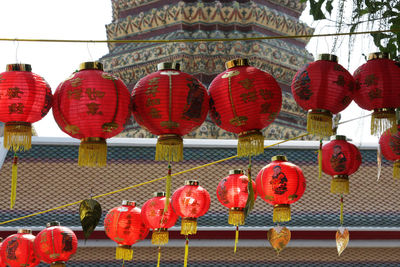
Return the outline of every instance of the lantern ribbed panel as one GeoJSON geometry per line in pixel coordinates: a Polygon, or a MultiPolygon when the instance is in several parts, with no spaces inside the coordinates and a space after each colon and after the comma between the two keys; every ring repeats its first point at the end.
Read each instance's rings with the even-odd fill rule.
{"type": "Polygon", "coordinates": [[[210,206],[210,196],[208,192],[203,187],[196,185],[185,185],[176,190],[173,194],[171,200],[172,207],[177,215],[186,218],[197,218],[204,215],[208,210],[210,206]]]}
{"type": "Polygon", "coordinates": [[[170,202],[166,212],[164,212],[164,208],[166,199],[165,197],[153,197],[144,203],[143,207],[142,205],[141,215],[144,222],[149,228],[153,229],[159,229],[161,228],[166,229],[174,226],[179,216],[174,212],[170,202]]]}
{"type": "Polygon", "coordinates": [[[239,66],[228,69],[217,76],[211,83],[209,88],[210,100],[210,116],[214,123],[224,130],[238,134],[253,130],[261,130],[273,122],[280,111],[282,102],[282,92],[277,82],[271,75],[252,66],[239,66]]]}
{"type": "Polygon", "coordinates": [[[122,131],[125,122],[130,115],[130,95],[129,91],[122,81],[116,77],[100,70],[86,69],[75,73],[71,77],[60,84],[56,90],[54,97],[53,115],[59,127],[66,133],[75,138],[81,139],[91,137],[110,138],[116,135],[122,131]]]}
{"type": "Polygon", "coordinates": [[[37,266],[40,262],[40,260],[35,253],[34,248],[34,241],[35,237],[31,234],[23,233],[19,233],[10,236],[5,239],[2,244],[0,250],[2,260],[4,260],[4,265],[0,265],[1,266],[6,266],[5,264],[12,267],[28,266],[30,267],[37,266]]]}
{"type": "Polygon", "coordinates": [[[44,262],[50,264],[56,262],[67,262],[71,256],[75,254],[77,249],[78,244],[76,235],[72,230],[66,227],[62,226],[52,226],[46,228],[39,233],[36,237],[34,242],[36,255],[44,262]]]}

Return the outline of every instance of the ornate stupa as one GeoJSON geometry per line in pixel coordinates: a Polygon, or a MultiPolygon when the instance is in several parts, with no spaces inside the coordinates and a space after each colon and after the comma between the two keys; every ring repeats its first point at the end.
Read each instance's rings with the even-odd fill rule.
{"type": "MultiPolygon", "coordinates": [[[[244,40],[240,38],[268,36],[280,36],[312,34],[314,30],[298,20],[306,5],[297,0],[217,0],[172,0],[168,1],[156,0],[112,0],[113,20],[106,28],[108,40],[179,40],[228,38],[230,41],[194,42],[167,42],[109,43],[109,53],[100,59],[106,70],[121,78],[131,91],[139,79],[155,71],[158,63],[170,61],[180,62],[181,70],[197,77],[207,87],[214,77],[225,69],[225,62],[235,58],[248,58],[251,64],[273,75],[279,83],[283,93],[282,109],[274,123],[264,130],[265,139],[284,139],[296,136],[306,132],[306,113],[297,106],[291,94],[290,83],[297,70],[304,64],[313,60],[312,56],[304,49],[309,39],[288,39],[244,40]]],[[[184,137],[189,138],[236,138],[233,134],[223,131],[207,119],[205,123],[194,132],[184,137]]],[[[136,124],[132,117],[121,137],[155,137],[136,124]]]]}

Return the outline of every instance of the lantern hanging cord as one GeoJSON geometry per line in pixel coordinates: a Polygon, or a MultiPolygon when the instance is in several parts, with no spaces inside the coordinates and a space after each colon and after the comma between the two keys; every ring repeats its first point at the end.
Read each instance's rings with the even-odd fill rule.
{"type": "Polygon", "coordinates": [[[290,35],[280,36],[263,36],[257,37],[235,38],[222,38],[200,39],[178,39],[168,40],[164,39],[156,40],[85,40],[63,39],[46,39],[8,38],[0,38],[0,41],[27,42],[41,42],[64,43],[168,43],[191,42],[214,42],[221,41],[225,42],[232,41],[250,41],[261,40],[284,39],[309,38],[318,37],[343,36],[384,33],[391,32],[393,33],[400,32],[400,29],[388,29],[386,30],[365,31],[355,32],[334,33],[318,34],[290,35]]]}
{"type": "MultiPolygon", "coordinates": [[[[31,214],[6,221],[0,222],[0,225],[2,225],[24,219],[43,214],[71,206],[79,204],[84,200],[77,201],[60,206],[42,211],[31,214]]],[[[166,179],[168,175],[163,177],[162,177],[151,180],[141,183],[120,189],[112,191],[102,194],[91,197],[94,199],[99,198],[114,194],[135,188],[141,186],[166,179]]],[[[238,154],[233,156],[229,157],[212,162],[181,171],[176,173],[171,174],[171,176],[175,176],[203,168],[229,160],[233,159],[238,157],[238,154]]],[[[301,135],[285,140],[280,141],[276,143],[263,147],[265,149],[276,146],[281,144],[304,137],[309,135],[309,132],[301,135]]]]}

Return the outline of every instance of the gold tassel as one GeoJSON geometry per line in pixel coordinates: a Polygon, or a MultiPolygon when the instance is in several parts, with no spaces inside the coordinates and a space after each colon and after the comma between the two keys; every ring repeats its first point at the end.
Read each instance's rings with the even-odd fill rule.
{"type": "Polygon", "coordinates": [[[105,139],[92,137],[82,139],[80,144],[79,151],[79,155],[78,164],[79,166],[98,167],[103,167],[106,165],[107,153],[107,145],[105,139]]]}
{"type": "Polygon", "coordinates": [[[382,167],[382,155],[380,147],[380,145],[378,145],[377,148],[377,181],[379,181],[381,175],[382,167]]]}
{"type": "Polygon", "coordinates": [[[321,179],[322,175],[322,140],[320,140],[320,146],[318,152],[318,176],[319,180],[321,179]]]}
{"type": "Polygon", "coordinates": [[[133,251],[131,247],[132,246],[124,245],[118,245],[118,247],[116,249],[116,257],[114,257],[118,260],[122,259],[123,260],[132,260],[133,256],[133,251]]]}
{"type": "Polygon", "coordinates": [[[400,177],[400,160],[396,160],[393,165],[393,178],[397,178],[398,180],[400,177]]]}
{"type": "Polygon", "coordinates": [[[158,247],[158,254],[157,267],[160,267],[161,253],[161,247],[158,247]]]}
{"type": "Polygon", "coordinates": [[[277,204],[279,205],[275,205],[273,211],[273,222],[286,222],[291,220],[291,214],[290,205],[288,204],[277,204]]]}
{"type": "Polygon", "coordinates": [[[15,206],[16,198],[17,180],[17,169],[18,169],[17,165],[18,161],[18,158],[15,154],[14,157],[12,167],[12,176],[11,187],[10,204],[10,209],[13,209],[14,204],[15,206]]]}
{"type": "Polygon", "coordinates": [[[187,237],[186,236],[185,249],[184,263],[184,267],[187,267],[188,256],[189,250],[189,245],[188,247],[189,241],[187,237]]]}
{"type": "Polygon", "coordinates": [[[167,244],[169,240],[169,234],[167,230],[165,229],[155,229],[152,234],[152,239],[151,241],[153,245],[159,245],[159,246],[167,244]]]}
{"type": "Polygon", "coordinates": [[[197,233],[197,218],[182,218],[181,225],[181,234],[186,236],[187,235],[193,235],[197,233]]]}
{"type": "Polygon", "coordinates": [[[332,180],[331,183],[331,193],[338,194],[348,194],[349,192],[349,180],[347,175],[335,175],[332,180]]]}
{"type": "Polygon", "coordinates": [[[162,135],[158,138],[156,146],[156,151],[155,160],[158,161],[172,161],[177,162],[182,160],[183,158],[183,142],[182,138],[178,135],[172,134],[168,134],[166,135],[162,135]]]}
{"type": "Polygon", "coordinates": [[[235,254],[237,250],[237,246],[239,237],[239,228],[240,227],[236,226],[235,239],[234,248],[234,252],[235,254]]]}
{"type": "Polygon", "coordinates": [[[332,135],[333,135],[332,124],[332,113],[326,110],[312,110],[308,112],[307,117],[307,130],[309,133],[323,137],[328,137],[332,135]]]}
{"type": "Polygon", "coordinates": [[[260,130],[253,130],[251,131],[244,132],[239,134],[238,139],[237,153],[239,157],[255,156],[263,153],[264,151],[264,137],[260,130]]]}
{"type": "Polygon", "coordinates": [[[391,133],[394,134],[397,132],[396,115],[395,110],[393,109],[388,109],[384,108],[386,109],[378,109],[373,111],[371,118],[371,135],[380,136],[388,129],[390,128],[391,133]]]}
{"type": "Polygon", "coordinates": [[[244,225],[245,219],[244,213],[243,209],[242,209],[233,208],[229,210],[229,212],[228,223],[235,226],[242,225],[244,225]]]}
{"type": "Polygon", "coordinates": [[[65,267],[66,266],[65,262],[54,262],[53,264],[52,262],[50,266],[53,267],[65,267]]]}
{"type": "Polygon", "coordinates": [[[20,150],[25,151],[31,149],[31,144],[32,128],[30,123],[22,122],[9,122],[5,124],[4,133],[4,147],[8,149],[12,148],[12,150],[16,152],[20,150]]]}
{"type": "Polygon", "coordinates": [[[171,192],[171,188],[172,176],[171,177],[172,171],[171,165],[169,162],[168,167],[168,171],[166,179],[166,188],[165,201],[164,212],[165,214],[168,210],[170,199],[171,192]]]}
{"type": "Polygon", "coordinates": [[[344,205],[343,200],[343,196],[341,196],[340,203],[340,224],[343,225],[343,220],[344,222],[343,215],[343,211],[344,205]]]}

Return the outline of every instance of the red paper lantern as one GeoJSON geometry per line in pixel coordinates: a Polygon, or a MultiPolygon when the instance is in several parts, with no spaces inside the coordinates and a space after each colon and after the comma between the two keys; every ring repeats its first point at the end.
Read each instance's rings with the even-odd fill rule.
{"type": "Polygon", "coordinates": [[[281,109],[282,99],[282,92],[277,82],[270,74],[249,65],[248,59],[236,59],[225,63],[227,70],[218,75],[212,82],[209,87],[210,101],[210,117],[219,127],[229,132],[238,134],[238,145],[237,152],[239,156],[244,156],[257,155],[263,153],[264,149],[264,139],[261,130],[273,122],[281,109]]]}
{"type": "Polygon", "coordinates": [[[357,69],[354,73],[354,78],[356,82],[356,89],[354,97],[355,102],[362,108],[368,110],[373,110],[371,121],[371,134],[380,136],[386,129],[391,128],[394,134],[397,130],[395,126],[396,122],[395,108],[400,107],[399,89],[398,91],[400,80],[400,69],[396,62],[389,59],[389,53],[370,53],[368,61],[357,69]]]}
{"type": "Polygon", "coordinates": [[[51,89],[45,80],[41,77],[31,72],[31,65],[27,64],[10,64],[6,66],[6,71],[0,74],[0,104],[0,121],[5,123],[4,134],[4,147],[8,149],[12,148],[14,151],[23,150],[29,150],[31,147],[31,139],[32,131],[31,124],[43,118],[48,112],[52,105],[52,94],[51,89]]]}
{"type": "Polygon", "coordinates": [[[206,88],[195,78],[190,75],[180,71],[180,65],[173,63],[162,63],[158,65],[158,71],[148,75],[141,79],[136,85],[132,92],[133,114],[138,124],[152,133],[159,136],[156,148],[155,160],[180,161],[183,157],[183,147],[182,136],[188,134],[203,123],[207,115],[208,110],[209,100],[206,88]]]}
{"type": "Polygon", "coordinates": [[[290,205],[291,204],[299,200],[302,196],[306,187],[306,182],[302,171],[299,167],[292,163],[288,162],[286,156],[278,155],[271,158],[272,162],[261,169],[256,178],[256,184],[257,192],[264,201],[274,206],[273,215],[273,222],[283,222],[290,221],[291,218],[290,205]]]}
{"type": "Polygon", "coordinates": [[[75,254],[78,246],[77,238],[74,232],[70,229],[61,225],[58,221],[47,223],[47,227],[40,232],[36,237],[34,241],[35,251],[40,260],[46,263],[50,264],[54,267],[62,267],[66,266],[65,263],[69,260],[71,256],[75,254]]]}
{"type": "MultiPolygon", "coordinates": [[[[248,186],[249,178],[243,174],[243,170],[229,170],[229,176],[222,179],[218,185],[216,193],[218,199],[221,204],[229,209],[229,214],[228,223],[236,226],[240,225],[244,225],[245,221],[244,210],[248,197],[248,186]]],[[[254,201],[255,201],[258,193],[254,192],[254,201]]],[[[253,180],[252,183],[253,188],[257,187],[253,180]]]]}
{"type": "Polygon", "coordinates": [[[142,207],[141,215],[144,222],[149,228],[153,229],[152,238],[152,244],[157,245],[163,245],[168,243],[169,238],[169,234],[167,229],[175,225],[178,218],[178,216],[174,211],[170,203],[169,203],[166,211],[164,213],[164,208],[166,204],[165,192],[154,192],[154,197],[146,201],[142,207]]]}
{"type": "Polygon", "coordinates": [[[323,172],[333,177],[331,184],[331,192],[341,194],[345,193],[345,194],[349,193],[349,175],[353,174],[358,169],[361,164],[361,154],[356,146],[346,141],[346,137],[341,135],[336,135],[333,140],[326,144],[322,148],[322,168],[323,172]]]}
{"type": "Polygon", "coordinates": [[[400,178],[400,133],[398,129],[397,133],[393,134],[389,128],[388,130],[384,132],[380,138],[379,143],[380,149],[382,154],[386,159],[390,161],[394,161],[393,170],[393,177],[396,178],[400,178]]]}
{"type": "Polygon", "coordinates": [[[210,196],[206,189],[200,186],[198,181],[194,180],[185,180],[185,185],[176,190],[172,196],[172,207],[178,216],[182,216],[181,229],[181,235],[191,235],[197,233],[197,218],[204,215],[208,210],[210,206],[210,196]]]}
{"type": "Polygon", "coordinates": [[[342,111],[350,104],[353,99],[354,80],[351,74],[338,63],[338,59],[335,55],[325,54],[321,54],[318,61],[307,64],[297,72],[293,79],[291,87],[293,96],[298,105],[303,109],[308,111],[307,120],[307,132],[321,136],[330,136],[334,134],[332,128],[332,114],[336,114],[342,111]]]}
{"type": "Polygon", "coordinates": [[[121,206],[111,209],[107,214],[104,221],[104,226],[105,232],[109,238],[119,244],[116,250],[116,259],[132,260],[133,254],[132,245],[144,239],[148,235],[149,229],[144,223],[141,216],[141,209],[136,206],[135,202],[131,201],[124,200],[121,206]]]}
{"type": "Polygon", "coordinates": [[[130,115],[130,95],[129,91],[122,81],[116,77],[103,71],[103,65],[98,62],[86,62],[81,64],[80,70],[59,85],[54,96],[54,106],[53,111],[54,117],[60,129],[74,138],[81,139],[78,164],[81,166],[105,166],[106,162],[107,148],[105,139],[113,137],[123,130],[123,126],[130,115]]]}
{"type": "Polygon", "coordinates": [[[25,229],[19,229],[17,234],[14,234],[8,237],[2,242],[0,250],[1,258],[3,262],[3,266],[7,265],[13,267],[27,266],[31,267],[36,266],[40,263],[40,260],[35,253],[34,248],[34,242],[35,236],[33,235],[31,230],[25,229]]]}
{"type": "Polygon", "coordinates": [[[3,238],[0,237],[0,267],[7,267],[6,262],[5,264],[5,259],[3,257],[1,253],[1,249],[3,238]]]}

